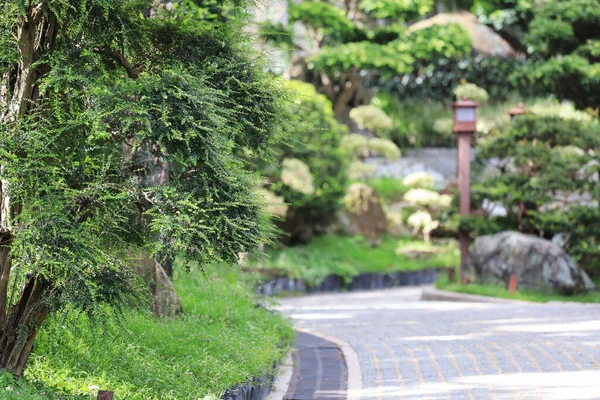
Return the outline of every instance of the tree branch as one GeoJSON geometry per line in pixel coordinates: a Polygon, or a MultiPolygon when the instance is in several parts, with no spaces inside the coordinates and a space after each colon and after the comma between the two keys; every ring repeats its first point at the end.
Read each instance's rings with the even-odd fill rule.
{"type": "Polygon", "coordinates": [[[126,71],[129,77],[135,80],[143,70],[145,66],[143,64],[139,63],[133,66],[122,53],[118,51],[104,48],[100,48],[95,50],[96,53],[103,55],[112,59],[118,62],[126,71]]]}

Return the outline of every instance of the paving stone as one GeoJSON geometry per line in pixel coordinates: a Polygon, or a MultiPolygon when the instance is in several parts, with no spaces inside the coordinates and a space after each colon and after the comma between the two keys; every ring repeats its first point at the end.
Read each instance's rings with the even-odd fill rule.
{"type": "Polygon", "coordinates": [[[294,347],[296,351],[294,355],[294,370],[285,400],[305,400],[322,399],[341,400],[345,399],[347,384],[347,371],[343,355],[336,345],[315,336],[300,332],[296,336],[294,347]]]}
{"type": "MultiPolygon", "coordinates": [[[[359,358],[363,375],[362,399],[477,399],[566,399],[600,399],[600,306],[562,303],[537,304],[519,303],[466,303],[420,302],[420,289],[405,288],[370,292],[362,292],[308,296],[281,300],[280,310],[294,318],[298,326],[343,339],[353,347],[359,358]]],[[[327,368],[335,368],[330,362],[327,368]]]]}

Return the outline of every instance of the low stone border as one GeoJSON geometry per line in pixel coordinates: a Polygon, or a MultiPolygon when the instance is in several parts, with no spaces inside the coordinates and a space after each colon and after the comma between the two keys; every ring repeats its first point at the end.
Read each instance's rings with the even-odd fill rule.
{"type": "Polygon", "coordinates": [[[402,271],[387,273],[366,273],[360,274],[352,278],[351,282],[346,282],[342,276],[336,275],[329,275],[317,286],[311,286],[301,279],[287,278],[277,278],[266,281],[258,288],[259,294],[267,296],[271,296],[283,293],[316,293],[346,291],[363,290],[371,290],[391,288],[405,286],[416,286],[433,284],[436,281],[439,269],[435,268],[415,271],[402,271]]]}
{"type": "Polygon", "coordinates": [[[520,300],[516,300],[486,296],[477,295],[445,291],[432,288],[427,288],[422,291],[421,301],[435,301],[458,302],[494,303],[508,304],[517,302],[522,303],[531,303],[520,300]]]}
{"type": "Polygon", "coordinates": [[[261,376],[253,378],[251,381],[244,384],[237,385],[226,390],[221,397],[221,400],[264,400],[270,393],[274,383],[276,374],[279,368],[279,362],[277,365],[272,371],[261,376]]]}

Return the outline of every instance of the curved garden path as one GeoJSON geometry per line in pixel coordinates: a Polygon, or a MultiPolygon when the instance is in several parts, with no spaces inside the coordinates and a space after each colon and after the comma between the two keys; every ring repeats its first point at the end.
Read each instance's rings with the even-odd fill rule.
{"type": "MultiPolygon", "coordinates": [[[[563,303],[536,304],[522,303],[461,303],[420,301],[421,290],[416,287],[383,291],[317,295],[282,299],[278,309],[292,317],[298,328],[347,342],[357,357],[363,382],[348,382],[349,398],[361,399],[544,399],[600,399],[600,306],[563,303]]],[[[339,398],[341,394],[324,391],[314,398],[339,398]]],[[[354,366],[349,365],[349,377],[354,366]]]]}

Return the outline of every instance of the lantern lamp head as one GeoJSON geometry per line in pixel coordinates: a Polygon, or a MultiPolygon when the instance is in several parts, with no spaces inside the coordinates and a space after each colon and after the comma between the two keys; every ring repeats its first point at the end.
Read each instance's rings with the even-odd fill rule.
{"type": "Polygon", "coordinates": [[[527,112],[524,107],[524,105],[523,103],[519,103],[517,107],[509,110],[508,113],[511,119],[511,121],[518,115],[526,114],[527,112]]]}
{"type": "Polygon", "coordinates": [[[475,133],[477,129],[476,125],[477,123],[477,115],[476,111],[479,106],[477,102],[466,100],[464,98],[452,104],[454,118],[453,123],[453,133],[475,133]]]}

